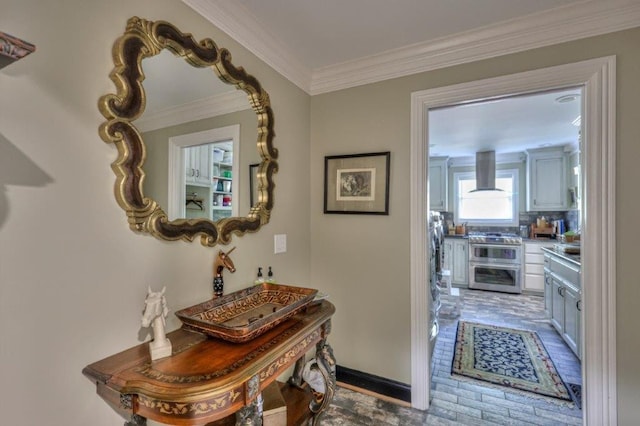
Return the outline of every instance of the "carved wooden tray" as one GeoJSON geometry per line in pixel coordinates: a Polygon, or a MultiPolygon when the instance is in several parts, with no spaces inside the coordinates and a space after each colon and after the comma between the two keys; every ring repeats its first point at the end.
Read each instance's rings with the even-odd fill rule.
{"type": "Polygon", "coordinates": [[[247,342],[279,324],[302,309],[315,298],[317,290],[306,288],[276,284],[264,283],[180,310],[175,313],[183,323],[183,327],[189,328],[217,338],[233,342],[247,342]]]}

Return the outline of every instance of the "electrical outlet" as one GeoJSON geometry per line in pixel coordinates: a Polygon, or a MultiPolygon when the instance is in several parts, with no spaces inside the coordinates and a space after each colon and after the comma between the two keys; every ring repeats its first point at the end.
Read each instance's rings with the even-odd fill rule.
{"type": "Polygon", "coordinates": [[[274,254],[285,253],[287,250],[287,245],[286,234],[275,234],[274,237],[274,254]]]}

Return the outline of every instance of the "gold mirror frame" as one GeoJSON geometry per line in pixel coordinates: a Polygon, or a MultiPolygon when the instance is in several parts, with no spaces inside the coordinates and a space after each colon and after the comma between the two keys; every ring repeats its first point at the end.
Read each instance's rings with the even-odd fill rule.
{"type": "Polygon", "coordinates": [[[115,194],[117,202],[126,212],[130,228],[137,232],[146,232],[164,240],[180,240],[191,241],[200,233],[202,245],[213,246],[219,243],[228,244],[232,234],[241,235],[247,232],[256,232],[269,221],[274,199],[274,189],[273,174],[278,171],[277,159],[278,151],[273,146],[273,116],[269,96],[256,79],[242,68],[232,65],[230,52],[226,49],[217,47],[213,40],[207,38],[197,42],[189,33],[183,33],[170,23],[163,21],[150,21],[133,16],[128,20],[125,32],[114,44],[112,51],[115,66],[109,76],[116,86],[116,93],[102,96],[99,101],[99,110],[107,120],[100,126],[99,133],[104,142],[116,144],[118,157],[111,166],[116,175],[115,194]],[[246,92],[251,106],[257,116],[257,148],[262,160],[257,172],[258,190],[258,199],[246,217],[230,217],[213,222],[207,219],[179,219],[171,221],[157,202],[143,194],[143,183],[145,176],[143,168],[146,156],[146,147],[140,133],[133,123],[145,111],[146,97],[143,82],[145,78],[141,60],[158,54],[165,48],[195,67],[211,67],[222,81],[246,92]]]}

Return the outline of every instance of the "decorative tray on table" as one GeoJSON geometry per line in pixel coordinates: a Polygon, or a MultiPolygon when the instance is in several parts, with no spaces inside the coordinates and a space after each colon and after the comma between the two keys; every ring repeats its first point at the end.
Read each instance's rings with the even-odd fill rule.
{"type": "Polygon", "coordinates": [[[220,339],[239,343],[251,340],[284,321],[302,309],[316,297],[317,290],[306,288],[268,283],[263,283],[177,311],[176,314],[186,327],[220,339]]]}

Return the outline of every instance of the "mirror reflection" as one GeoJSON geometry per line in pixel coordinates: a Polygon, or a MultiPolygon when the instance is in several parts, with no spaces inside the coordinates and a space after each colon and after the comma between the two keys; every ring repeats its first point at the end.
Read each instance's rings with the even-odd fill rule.
{"type": "Polygon", "coordinates": [[[250,207],[248,191],[248,165],[260,161],[253,134],[243,144],[249,147],[243,154],[240,148],[239,131],[214,136],[222,122],[248,126],[249,133],[257,126],[255,113],[251,109],[245,93],[219,80],[211,68],[195,68],[166,50],[153,57],[143,60],[147,104],[144,116],[138,123],[147,146],[147,160],[145,166],[148,174],[144,186],[145,192],[166,208],[169,219],[208,219],[214,221],[229,217],[249,214],[250,207]],[[180,147],[179,158],[172,158],[172,153],[179,154],[170,148],[175,143],[180,147]],[[203,131],[201,137],[196,136],[200,129],[208,129],[214,132],[203,131]],[[193,120],[196,114],[203,117],[198,120],[193,120]],[[228,101],[237,98],[231,106],[228,101]],[[242,188],[240,183],[245,183],[247,188],[242,188]],[[246,169],[246,177],[241,173],[246,169]]]}
{"type": "Polygon", "coordinates": [[[226,49],[218,48],[211,39],[197,40],[164,21],[153,22],[134,17],[129,20],[125,34],[114,43],[113,52],[115,66],[110,75],[118,93],[104,95],[99,102],[100,110],[107,120],[100,128],[100,137],[118,147],[118,158],[112,165],[116,178],[116,200],[127,213],[130,227],[136,231],[148,232],[161,239],[190,241],[199,234],[203,243],[208,246],[229,242],[232,234],[240,235],[255,231],[268,222],[273,204],[273,174],[277,172],[277,151],[273,146],[273,116],[268,95],[257,80],[242,68],[233,64],[231,55],[226,49]],[[255,201],[250,206],[250,164],[259,164],[255,178],[255,201]]]}
{"type": "Polygon", "coordinates": [[[238,216],[237,200],[234,195],[238,193],[237,176],[234,181],[234,172],[239,172],[239,167],[233,167],[234,156],[233,141],[224,141],[205,145],[183,148],[182,152],[185,159],[186,183],[185,201],[180,203],[182,211],[179,216],[191,219],[198,218],[205,218],[215,221],[232,216],[238,216]]]}

